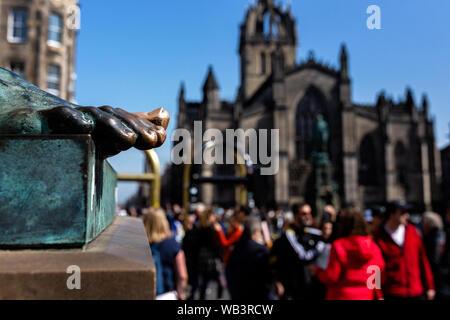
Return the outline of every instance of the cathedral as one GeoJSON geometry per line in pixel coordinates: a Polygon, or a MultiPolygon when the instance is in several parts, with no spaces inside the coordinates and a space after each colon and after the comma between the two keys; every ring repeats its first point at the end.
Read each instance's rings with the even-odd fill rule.
{"type": "MultiPolygon", "coordinates": [[[[374,105],[360,105],[351,100],[352,81],[348,70],[349,60],[347,48],[343,45],[339,54],[339,68],[334,68],[317,61],[311,53],[305,62],[296,62],[298,40],[295,20],[289,9],[275,5],[273,0],[259,0],[257,4],[250,7],[240,28],[239,54],[240,58],[241,81],[236,100],[232,102],[219,100],[220,83],[210,66],[203,87],[203,101],[186,101],[183,85],[179,94],[179,109],[177,127],[192,130],[194,121],[202,121],[204,128],[216,128],[223,131],[229,128],[279,129],[279,171],[275,176],[259,176],[257,167],[250,170],[247,176],[247,186],[251,199],[256,206],[287,208],[294,203],[306,201],[312,203],[317,196],[314,181],[313,151],[314,147],[314,122],[318,115],[325,120],[329,133],[327,152],[329,157],[331,178],[341,206],[354,206],[366,208],[395,199],[402,199],[411,203],[419,211],[436,207],[440,200],[441,162],[434,135],[434,124],[430,116],[426,96],[418,105],[414,100],[411,90],[407,89],[404,99],[395,102],[387,95],[380,93],[374,105]]],[[[238,195],[232,183],[196,183],[191,179],[191,201],[201,201],[207,204],[232,205],[237,202],[238,195]]],[[[168,172],[167,187],[162,194],[171,202],[181,203],[183,199],[183,165],[172,165],[168,172]]],[[[191,176],[222,177],[235,174],[236,168],[231,165],[204,165],[193,165],[191,176]]]]}

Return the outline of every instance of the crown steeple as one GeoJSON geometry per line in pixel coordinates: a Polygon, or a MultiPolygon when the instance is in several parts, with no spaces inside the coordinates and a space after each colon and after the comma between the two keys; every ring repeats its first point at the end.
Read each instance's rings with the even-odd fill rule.
{"type": "Polygon", "coordinates": [[[295,65],[297,40],[296,24],[289,7],[284,7],[280,5],[276,4],[274,0],[259,0],[257,5],[252,5],[248,10],[244,21],[241,26],[239,52],[241,59],[241,82],[240,95],[244,101],[250,98],[266,80],[270,77],[273,72],[274,61],[272,61],[276,56],[276,51],[282,53],[284,67],[288,68],[295,65]]]}

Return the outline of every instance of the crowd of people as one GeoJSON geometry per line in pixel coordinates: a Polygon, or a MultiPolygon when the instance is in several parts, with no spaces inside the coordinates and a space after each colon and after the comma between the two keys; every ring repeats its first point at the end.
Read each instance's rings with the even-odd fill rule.
{"type": "Polygon", "coordinates": [[[424,213],[419,221],[410,218],[411,208],[404,201],[393,201],[386,205],[362,212],[356,209],[343,209],[338,212],[331,206],[326,206],[320,221],[316,221],[309,204],[296,204],[288,212],[271,210],[267,212],[242,206],[226,209],[217,206],[209,207],[199,203],[191,214],[185,214],[179,205],[168,206],[167,210],[151,208],[143,211],[143,219],[157,271],[157,299],[206,300],[208,287],[217,288],[213,298],[222,300],[226,289],[233,300],[307,300],[312,299],[345,300],[450,299],[450,208],[444,216],[431,212],[424,213]]]}

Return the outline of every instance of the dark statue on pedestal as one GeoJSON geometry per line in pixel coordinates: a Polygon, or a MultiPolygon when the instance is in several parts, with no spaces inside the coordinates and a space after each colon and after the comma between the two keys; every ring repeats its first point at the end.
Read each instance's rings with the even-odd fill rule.
{"type": "Polygon", "coordinates": [[[322,114],[318,114],[315,119],[313,135],[313,151],[312,155],[313,159],[315,196],[315,208],[319,219],[326,205],[332,205],[336,208],[339,207],[339,200],[337,192],[338,188],[336,183],[332,180],[332,172],[331,163],[328,150],[329,146],[329,132],[328,125],[322,114]]]}

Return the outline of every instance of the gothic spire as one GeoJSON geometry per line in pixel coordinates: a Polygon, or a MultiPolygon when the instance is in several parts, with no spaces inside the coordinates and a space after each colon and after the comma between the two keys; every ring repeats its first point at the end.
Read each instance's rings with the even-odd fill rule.
{"type": "Polygon", "coordinates": [[[182,97],[184,100],[185,90],[185,85],[183,81],[180,83],[179,96],[180,100],[182,97]]]}
{"type": "Polygon", "coordinates": [[[185,87],[184,82],[181,82],[179,90],[178,99],[179,103],[181,104],[185,102],[185,87]]]}
{"type": "Polygon", "coordinates": [[[346,79],[348,79],[348,58],[346,46],[344,43],[341,45],[340,56],[340,66],[341,78],[346,79]]]}
{"type": "Polygon", "coordinates": [[[427,114],[428,116],[429,109],[429,105],[427,95],[424,93],[422,97],[422,110],[426,116],[427,114]]]}
{"type": "Polygon", "coordinates": [[[381,91],[378,96],[377,101],[377,107],[383,107],[385,105],[386,101],[386,95],[385,91],[381,91]]]}
{"type": "Polygon", "coordinates": [[[406,92],[406,100],[405,102],[406,106],[411,107],[413,107],[415,104],[413,96],[412,89],[409,87],[407,87],[406,92]]]}
{"type": "Polygon", "coordinates": [[[215,76],[214,73],[212,65],[210,65],[208,71],[207,77],[204,84],[203,89],[205,91],[215,90],[219,89],[219,87],[215,76]]]}
{"type": "Polygon", "coordinates": [[[308,55],[308,62],[314,62],[315,60],[315,55],[313,50],[309,50],[308,55]]]}
{"type": "Polygon", "coordinates": [[[274,0],[259,0],[260,4],[265,5],[267,7],[273,7],[274,5],[274,0]]]}

